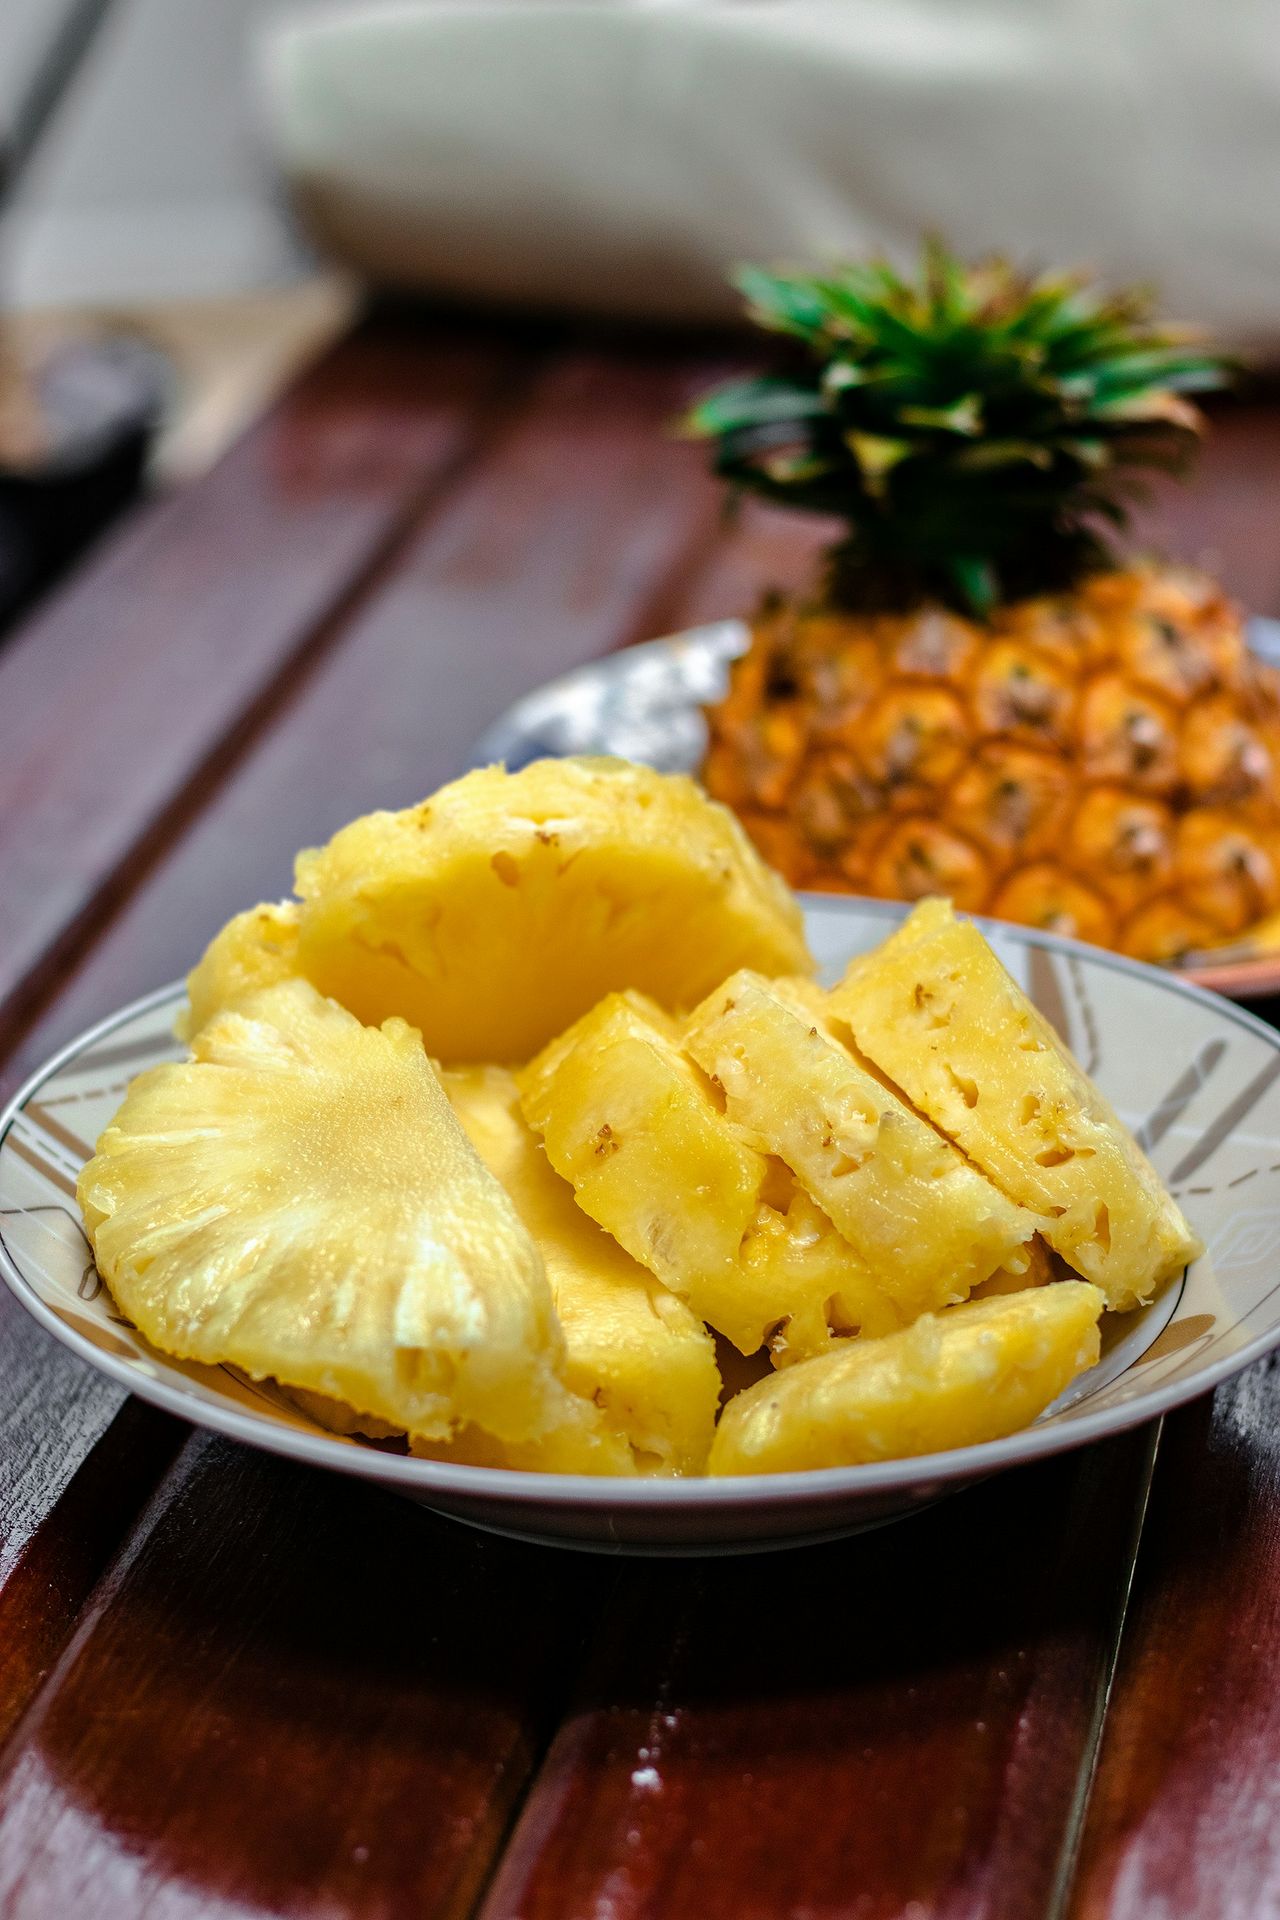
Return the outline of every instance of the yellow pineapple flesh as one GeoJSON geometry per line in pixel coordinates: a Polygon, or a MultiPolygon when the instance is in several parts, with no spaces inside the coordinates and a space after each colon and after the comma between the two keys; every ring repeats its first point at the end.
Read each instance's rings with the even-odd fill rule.
{"type": "MultiPolygon", "coordinates": [[[[447,1069],[441,1074],[446,1093],[479,1157],[504,1187],[542,1256],[566,1343],[565,1384],[592,1405],[646,1470],[685,1474],[703,1471],[712,1439],[720,1389],[713,1340],[700,1320],[576,1203],[573,1188],[555,1172],[522,1115],[514,1076],[493,1066],[447,1069]]],[[[563,1454],[567,1440],[557,1435],[552,1444],[563,1454]]]]}
{"type": "Polygon", "coordinates": [[[971,923],[956,917],[947,901],[924,901],[878,949],[854,959],[829,1001],[834,1016],[849,1026],[861,1051],[937,1126],[1014,1200],[1044,1217],[1044,1237],[1072,1268],[1102,1288],[1109,1306],[1122,1311],[1144,1300],[1199,1252],[1201,1245],[1132,1137],[971,923]]]}
{"type": "Polygon", "coordinates": [[[680,1049],[678,1028],[656,1005],[633,993],[608,996],[519,1075],[524,1114],[543,1142],[551,1167],[574,1186],[579,1205],[641,1263],[743,1353],[754,1352],[785,1322],[779,1354],[789,1358],[824,1346],[830,1334],[826,1305],[836,1294],[871,1292],[891,1321],[895,1316],[851,1249],[780,1164],[759,1151],[719,1112],[710,1084],[680,1049]]]}
{"type": "Polygon", "coordinates": [[[873,1273],[906,1324],[919,1313],[957,1302],[1025,1247],[1039,1224],[1036,1216],[1011,1202],[946,1139],[901,1100],[838,1035],[828,1020],[824,995],[742,971],[734,975],[692,1014],[685,1036],[685,1049],[723,1091],[727,1114],[764,1152],[781,1158],[873,1273]]]}
{"type": "Polygon", "coordinates": [[[234,916],[216,935],[187,979],[187,1006],[175,1025],[180,1038],[189,1039],[219,1012],[239,1006],[248,996],[297,975],[297,936],[299,909],[295,902],[264,903],[234,916]]]}
{"type": "Polygon", "coordinates": [[[185,1359],[237,1365],[252,1375],[328,1397],[400,1430],[442,1439],[470,1421],[509,1443],[535,1439],[556,1425],[563,1406],[563,1344],[539,1253],[506,1194],[474,1153],[413,1030],[398,1020],[371,1029],[294,979],[263,991],[196,1032],[191,1061],[159,1065],[136,1078],[79,1179],[79,1200],[100,1271],[120,1308],[155,1346],[185,1359]]]}
{"type": "Polygon", "coordinates": [[[736,809],[762,851],[793,885],[906,899],[946,893],[965,911],[985,912],[1165,962],[1233,937],[1280,907],[1280,675],[1250,654],[1243,619],[1215,583],[1186,569],[1136,566],[1084,576],[1073,592],[997,606],[984,623],[933,607],[888,617],[785,604],[765,609],[722,701],[709,710],[710,744],[703,773],[709,792],[736,809]]]}
{"type": "Polygon", "coordinates": [[[1026,1426],[1048,1407],[1079,1373],[1097,1361],[1100,1344],[1097,1322],[1104,1304],[1100,1290],[1083,1281],[1066,1281],[1007,1296],[971,1301],[919,1319],[910,1328],[881,1338],[852,1341],[747,1388],[726,1405],[709,1462],[712,1475],[775,1473],[925,1455],[994,1440],[1026,1426]]]}
{"type": "Polygon", "coordinates": [[[800,910],[777,876],[767,869],[732,816],[689,781],[616,760],[539,761],[510,776],[499,767],[473,772],[403,814],[375,813],[342,829],[326,847],[299,855],[295,877],[300,900],[297,965],[305,976],[367,1023],[397,1014],[419,1027],[429,1053],[447,1063],[523,1063],[611,989],[636,987],[671,1009],[691,1006],[737,965],[751,965],[766,973],[809,970],[800,910]]]}

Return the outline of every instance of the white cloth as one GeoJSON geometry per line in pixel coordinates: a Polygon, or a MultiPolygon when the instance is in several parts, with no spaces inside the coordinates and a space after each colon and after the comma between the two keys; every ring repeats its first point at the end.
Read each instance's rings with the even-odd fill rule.
{"type": "Polygon", "coordinates": [[[715,319],[737,310],[725,270],[740,259],[807,263],[879,248],[903,257],[932,229],[966,253],[1007,250],[1030,264],[1087,264],[1113,282],[1156,281],[1166,310],[1207,324],[1238,343],[1280,350],[1280,16],[1272,0],[807,0],[479,0],[402,0],[281,26],[268,41],[264,66],[274,139],[305,221],[321,244],[378,280],[480,297],[676,318],[715,319]]]}

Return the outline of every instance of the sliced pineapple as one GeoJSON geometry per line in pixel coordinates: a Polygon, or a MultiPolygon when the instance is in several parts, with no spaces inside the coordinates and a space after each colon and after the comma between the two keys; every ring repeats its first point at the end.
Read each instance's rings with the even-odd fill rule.
{"type": "Polygon", "coordinates": [[[727,1114],[765,1153],[779,1156],[883,1285],[905,1326],[920,1313],[957,1302],[1028,1244],[1039,1223],[1035,1215],[1011,1202],[947,1140],[901,1101],[837,1035],[825,1018],[825,1000],[817,989],[772,982],[744,970],[731,977],[694,1012],[685,1033],[685,1049],[723,1091],[727,1114]]]}
{"type": "Polygon", "coordinates": [[[919,1319],[909,1329],[878,1339],[852,1341],[745,1390],[724,1408],[711,1456],[710,1471],[715,1476],[796,1471],[927,1454],[994,1440],[1028,1425],[1099,1353],[1098,1319],[1104,1304],[1102,1292],[1086,1282],[1068,1281],[1009,1296],[968,1302],[919,1319]]]}
{"type": "MultiPolygon", "coordinates": [[[[713,1340],[698,1317],[577,1205],[572,1187],[556,1173],[521,1114],[515,1077],[499,1066],[444,1069],[444,1090],[481,1159],[506,1190],[542,1255],[566,1343],[565,1381],[625,1444],[628,1467],[633,1452],[643,1469],[688,1474],[703,1471],[713,1435],[720,1388],[713,1340]]],[[[573,1427],[555,1438],[556,1450],[601,1451],[599,1440],[573,1427]]],[[[590,1471],[589,1465],[550,1470],[590,1471]]]]}
{"type": "MultiPolygon", "coordinates": [[[[515,1470],[634,1477],[638,1471],[635,1456],[624,1435],[606,1422],[599,1406],[566,1389],[559,1397],[553,1425],[535,1441],[503,1442],[470,1423],[459,1429],[450,1440],[430,1440],[419,1435],[409,1440],[409,1451],[416,1456],[459,1464],[501,1467],[515,1470]]],[[[346,1437],[377,1440],[409,1439],[402,1428],[357,1411],[345,1402],[297,1388],[281,1388],[286,1398],[320,1427],[346,1437]]]]}
{"type": "Polygon", "coordinates": [[[757,1150],[718,1110],[711,1085],[681,1050],[677,1026],[652,1002],[631,993],[610,995],[557,1040],[519,1076],[525,1117],[542,1137],[551,1166],[575,1188],[579,1205],[629,1252],[745,1354],[755,1351],[771,1337],[780,1338],[779,1355],[788,1359],[823,1348],[830,1335],[828,1312],[838,1295],[848,1312],[896,1325],[899,1317],[853,1251],[778,1161],[757,1150]]]}
{"type": "Polygon", "coordinates": [[[985,1280],[974,1288],[970,1297],[976,1299],[1010,1294],[1046,1285],[1053,1281],[1078,1277],[1047,1244],[1038,1233],[1031,1242],[985,1280]]]}
{"type": "Polygon", "coordinates": [[[250,995],[296,975],[299,908],[296,902],[264,903],[235,916],[216,935],[187,979],[188,1005],[175,1024],[179,1038],[190,1040],[215,1014],[238,1005],[250,995]]]}
{"type": "Polygon", "coordinates": [[[880,948],[856,958],[828,1001],[835,1019],[848,1024],[861,1051],[1015,1201],[1045,1216],[1044,1236],[1071,1267],[1102,1288],[1110,1307],[1121,1310],[1136,1306],[1201,1250],[1198,1240],[1131,1136],[1050,1027],[1003,968],[975,926],[955,917],[948,902],[935,899],[922,903],[880,948]]]}
{"type": "Polygon", "coordinates": [[[375,813],[344,828],[326,847],[299,855],[295,883],[303,903],[299,932],[299,968],[315,985],[370,1024],[400,1014],[419,1028],[430,1053],[447,1063],[524,1062],[611,989],[636,987],[669,1008],[690,1007],[737,965],[772,973],[810,970],[800,912],[788,891],[756,854],[736,820],[690,781],[616,760],[539,761],[510,776],[499,767],[473,772],[406,813],[375,813]]]}
{"type": "Polygon", "coordinates": [[[137,1077],[80,1176],[78,1195],[100,1270],[121,1308],[155,1346],[182,1358],[233,1365],[336,1400],[402,1430],[440,1439],[472,1421],[509,1443],[534,1439],[557,1424],[563,1404],[563,1346],[540,1256],[508,1198],[472,1149],[413,1030],[397,1020],[369,1029],[297,979],[267,989],[196,1033],[191,1062],[163,1064],[137,1077]]]}
{"type": "Polygon", "coordinates": [[[561,1415],[554,1427],[536,1440],[514,1443],[500,1441],[480,1427],[468,1424],[447,1442],[413,1438],[409,1451],[416,1457],[462,1465],[497,1468],[516,1471],[633,1478],[641,1471],[637,1458],[624,1433],[605,1418],[599,1408],[575,1394],[566,1394],[561,1415]]]}

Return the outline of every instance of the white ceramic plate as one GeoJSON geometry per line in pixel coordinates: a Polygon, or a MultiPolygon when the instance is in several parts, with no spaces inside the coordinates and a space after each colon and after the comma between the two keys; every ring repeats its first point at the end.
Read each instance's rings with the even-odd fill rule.
{"type": "MultiPolygon", "coordinates": [[[[479,766],[502,762],[513,772],[537,757],[607,753],[643,762],[665,772],[697,772],[705,756],[708,735],[702,708],[725,694],[731,662],[747,648],[750,630],[741,620],[726,620],[630,647],[590,663],[538,688],[513,705],[475,745],[470,764],[479,766]]],[[[1240,1000],[1257,1000],[1280,994],[1280,953],[1251,954],[1246,940],[1239,951],[1215,960],[1210,956],[1179,969],[1183,976],[1240,1000]]],[[[1273,666],[1280,666],[1280,621],[1257,618],[1248,623],[1252,651],[1273,666]]]]}
{"type": "MultiPolygon", "coordinates": [[[[364,1441],[339,1439],[317,1428],[271,1389],[233,1371],[174,1362],[153,1349],[120,1317],[98,1278],[73,1199],[77,1170],[137,1070],[182,1052],[171,1033],[182,990],[170,987],[126,1008],[76,1041],[37,1073],[0,1120],[0,1269],[19,1300],[55,1337],[137,1394],[199,1425],[281,1454],[372,1480],[473,1524],[525,1537],[607,1550],[700,1553],[800,1544],[881,1522],[972,1479],[1132,1427],[1211,1387],[1280,1343],[1280,1036],[1240,1009],[1168,975],[1081,945],[995,924],[988,930],[997,951],[1139,1135],[1207,1244],[1206,1255],[1140,1313],[1104,1319],[1104,1357],[1034,1427],[1003,1441],[920,1459],[774,1477],[656,1482],[522,1474],[416,1460],[364,1441]]],[[[878,942],[903,908],[812,896],[805,902],[809,939],[828,979],[852,954],[878,942]]]]}

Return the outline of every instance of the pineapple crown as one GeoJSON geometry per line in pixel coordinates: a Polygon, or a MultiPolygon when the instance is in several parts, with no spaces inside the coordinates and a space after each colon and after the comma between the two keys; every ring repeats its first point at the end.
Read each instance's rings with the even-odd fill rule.
{"type": "Polygon", "coordinates": [[[706,395],[686,418],[686,431],[715,442],[716,470],[736,486],[800,508],[842,517],[849,531],[829,554],[829,597],[841,606],[901,611],[931,600],[983,618],[1002,602],[1060,588],[1114,559],[1105,530],[1124,526],[1136,468],[1180,470],[1204,424],[1186,395],[1225,386],[1232,368],[1187,329],[1155,323],[1145,293],[1103,294],[1077,275],[1025,275],[1001,258],[968,267],[931,242],[913,278],[880,261],[842,266],[823,276],[745,268],[735,278],[757,325],[795,339],[804,349],[794,372],[735,381],[706,395]]]}

